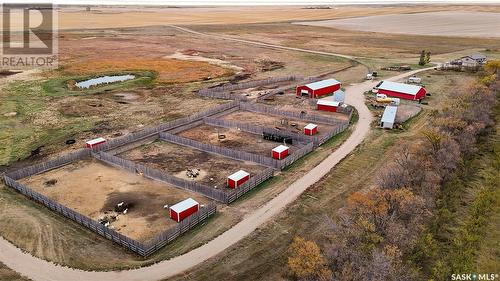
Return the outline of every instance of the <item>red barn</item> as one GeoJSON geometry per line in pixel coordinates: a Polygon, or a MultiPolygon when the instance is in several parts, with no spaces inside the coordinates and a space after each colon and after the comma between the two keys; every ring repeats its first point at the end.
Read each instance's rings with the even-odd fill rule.
{"type": "Polygon", "coordinates": [[[336,112],[338,107],[340,106],[340,102],[332,100],[332,99],[325,98],[323,99],[319,99],[317,102],[317,109],[320,110],[334,112],[336,112]]]}
{"type": "Polygon", "coordinates": [[[86,141],[86,147],[88,148],[92,148],[98,146],[98,145],[106,142],[106,139],[105,139],[101,137],[97,138],[92,140],[86,141]]]}
{"type": "Polygon", "coordinates": [[[284,159],[289,153],[289,147],[288,147],[284,145],[279,145],[281,146],[276,147],[273,149],[272,150],[272,157],[279,160],[284,159]]]}
{"type": "Polygon", "coordinates": [[[415,85],[411,85],[407,84],[388,81],[382,81],[378,86],[378,94],[384,94],[388,96],[393,97],[410,100],[418,100],[423,99],[426,95],[426,89],[422,87],[415,85]]]}
{"type": "Polygon", "coordinates": [[[188,198],[188,199],[182,201],[174,205],[169,208],[170,218],[171,218],[176,221],[179,222],[196,212],[199,211],[199,203],[193,199],[192,198],[188,198]]]}
{"type": "Polygon", "coordinates": [[[307,95],[311,98],[317,98],[320,96],[331,94],[340,89],[341,87],[341,83],[333,78],[324,80],[304,85],[297,86],[296,91],[296,95],[299,96],[307,95]]]}
{"type": "Polygon", "coordinates": [[[307,125],[304,128],[304,134],[307,135],[313,135],[317,133],[317,127],[319,127],[315,124],[311,123],[307,125]]]}
{"type": "Polygon", "coordinates": [[[239,171],[231,175],[227,178],[227,183],[230,188],[236,188],[240,186],[244,183],[250,178],[250,174],[242,170],[239,170],[239,171]]]}

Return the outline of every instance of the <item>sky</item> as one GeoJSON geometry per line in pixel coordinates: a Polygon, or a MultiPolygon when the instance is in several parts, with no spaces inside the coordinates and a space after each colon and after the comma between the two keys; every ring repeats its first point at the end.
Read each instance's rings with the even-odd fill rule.
{"type": "Polygon", "coordinates": [[[158,5],[181,6],[233,6],[256,5],[325,5],[348,4],[396,4],[400,3],[404,4],[419,3],[439,3],[462,4],[487,3],[496,4],[500,4],[500,0],[457,0],[453,1],[441,0],[364,0],[313,0],[309,1],[299,0],[225,0],[217,0],[213,1],[209,0],[183,0],[179,1],[157,0],[51,0],[0,0],[3,3],[44,3],[51,2],[55,4],[64,5],[70,4],[75,5],[158,5]]]}

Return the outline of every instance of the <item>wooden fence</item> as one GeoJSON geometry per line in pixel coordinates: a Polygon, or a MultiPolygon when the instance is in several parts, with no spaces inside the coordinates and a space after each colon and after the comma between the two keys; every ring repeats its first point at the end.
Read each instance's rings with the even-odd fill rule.
{"type": "Polygon", "coordinates": [[[245,89],[263,86],[275,83],[290,81],[294,81],[302,79],[301,77],[297,76],[286,76],[284,77],[273,77],[265,79],[234,84],[230,84],[214,87],[202,89],[197,93],[201,96],[222,99],[227,99],[243,101],[249,100],[243,96],[229,93],[232,91],[245,89]]]}
{"type": "Polygon", "coordinates": [[[201,184],[197,182],[179,178],[168,174],[162,171],[121,158],[102,151],[101,152],[92,154],[98,159],[110,164],[127,170],[134,173],[140,173],[149,178],[167,183],[179,188],[192,191],[203,195],[214,200],[221,202],[226,203],[226,193],[222,190],[213,188],[209,186],[201,184]]]}
{"type": "Polygon", "coordinates": [[[210,153],[220,154],[226,157],[238,160],[253,162],[267,167],[280,170],[313,150],[314,146],[313,142],[308,143],[284,159],[280,160],[274,159],[270,157],[255,154],[251,153],[217,146],[182,137],[165,132],[161,132],[160,135],[160,139],[181,145],[187,146],[210,153]]]}
{"type": "Polygon", "coordinates": [[[322,123],[333,125],[340,125],[345,122],[337,119],[321,115],[314,114],[302,112],[287,111],[283,110],[277,109],[273,107],[260,104],[242,102],[239,103],[240,109],[253,112],[259,113],[263,113],[282,117],[293,118],[309,122],[322,123]]]}
{"type": "Polygon", "coordinates": [[[239,198],[265,181],[272,177],[274,173],[274,169],[270,168],[267,168],[262,172],[258,174],[253,176],[246,182],[241,186],[235,189],[231,190],[231,191],[228,195],[227,200],[227,204],[231,203],[235,201],[239,198]]]}
{"type": "Polygon", "coordinates": [[[71,209],[37,192],[13,179],[8,174],[3,176],[6,185],[11,187],[18,191],[24,195],[58,213],[102,236],[142,256],[148,256],[167,244],[183,233],[194,227],[202,221],[212,215],[216,212],[216,206],[213,202],[209,204],[181,222],[174,227],[167,230],[151,240],[144,244],[105,226],[94,220],[71,209]]]}
{"type": "Polygon", "coordinates": [[[292,138],[295,141],[304,144],[313,140],[310,136],[300,134],[284,130],[280,130],[275,128],[271,128],[262,126],[254,125],[248,123],[230,120],[220,119],[209,117],[203,119],[205,123],[209,125],[222,127],[229,128],[237,128],[245,132],[262,135],[264,133],[276,134],[292,138]]]}
{"type": "Polygon", "coordinates": [[[216,203],[210,203],[203,207],[197,212],[191,215],[179,223],[174,227],[167,230],[161,233],[157,236],[141,245],[142,246],[143,256],[147,256],[157,251],[181,235],[199,224],[211,216],[216,213],[216,203]]]}
{"type": "Polygon", "coordinates": [[[44,172],[66,165],[76,160],[84,159],[85,158],[90,157],[91,154],[89,149],[81,149],[74,152],[69,153],[51,160],[29,166],[13,171],[7,173],[8,176],[13,179],[16,180],[44,172]]]}
{"type": "Polygon", "coordinates": [[[173,129],[202,119],[205,117],[219,113],[230,109],[238,106],[238,101],[232,101],[195,114],[187,117],[178,119],[171,121],[152,127],[145,128],[138,131],[130,133],[124,136],[108,140],[106,143],[99,145],[92,149],[92,152],[105,151],[119,147],[123,145],[129,144],[152,136],[160,132],[173,129]]]}

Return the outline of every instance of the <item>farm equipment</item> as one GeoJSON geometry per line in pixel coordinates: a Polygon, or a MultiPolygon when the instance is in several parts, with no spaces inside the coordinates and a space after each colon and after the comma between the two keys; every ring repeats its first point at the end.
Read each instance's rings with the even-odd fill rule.
{"type": "Polygon", "coordinates": [[[293,143],[293,139],[290,137],[279,135],[280,134],[268,133],[264,132],[263,135],[263,139],[281,143],[291,144],[293,143]]]}

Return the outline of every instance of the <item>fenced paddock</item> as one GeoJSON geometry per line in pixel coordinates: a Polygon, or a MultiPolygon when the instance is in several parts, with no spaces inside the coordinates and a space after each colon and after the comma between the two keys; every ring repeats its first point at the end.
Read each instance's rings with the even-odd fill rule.
{"type": "Polygon", "coordinates": [[[91,154],[89,150],[82,150],[70,155],[66,155],[42,164],[35,165],[13,172],[5,174],[3,178],[6,185],[11,187],[31,199],[66,217],[100,235],[142,256],[147,256],[153,253],[183,233],[194,227],[202,221],[212,215],[216,212],[216,206],[213,202],[208,204],[198,212],[171,228],[162,233],[146,243],[139,242],[103,225],[96,221],[71,209],[24,185],[17,181],[22,178],[37,174],[60,167],[73,161],[88,157],[91,154]]]}
{"type": "Polygon", "coordinates": [[[295,81],[303,79],[302,77],[298,76],[285,76],[283,77],[275,77],[259,80],[246,82],[235,84],[224,85],[215,87],[207,88],[199,90],[198,94],[203,97],[208,97],[222,99],[244,101],[249,100],[244,96],[230,93],[233,91],[240,90],[264,86],[276,83],[291,81],[295,81]]]}
{"type": "Polygon", "coordinates": [[[217,146],[210,144],[204,143],[191,139],[171,134],[163,131],[160,135],[160,139],[181,145],[187,146],[210,153],[214,153],[222,155],[226,157],[238,160],[253,162],[267,167],[280,170],[289,165],[301,157],[313,150],[314,146],[313,142],[307,143],[284,159],[279,160],[264,156],[242,151],[217,146]]]}
{"type": "Polygon", "coordinates": [[[117,148],[121,146],[133,143],[141,140],[147,138],[154,136],[161,132],[174,129],[203,119],[203,118],[229,110],[238,106],[238,101],[232,101],[195,114],[187,117],[178,119],[161,124],[156,126],[145,128],[136,132],[130,133],[121,137],[116,138],[108,140],[107,142],[96,147],[92,148],[92,152],[105,151],[117,148]]]}
{"type": "Polygon", "coordinates": [[[259,113],[261,113],[283,117],[292,118],[310,122],[318,123],[322,123],[332,125],[342,125],[345,121],[321,115],[307,113],[303,113],[291,111],[287,111],[274,108],[274,107],[258,104],[253,103],[241,102],[239,105],[239,109],[259,113]]]}

